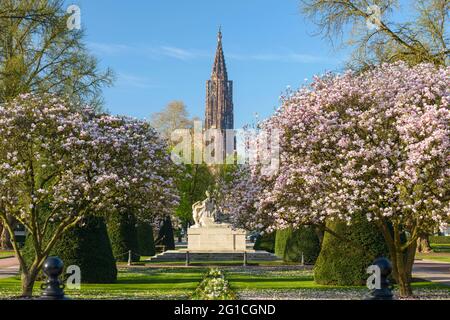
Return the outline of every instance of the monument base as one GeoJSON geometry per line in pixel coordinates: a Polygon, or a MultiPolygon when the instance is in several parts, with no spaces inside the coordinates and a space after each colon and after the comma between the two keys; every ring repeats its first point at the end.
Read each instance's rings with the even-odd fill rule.
{"type": "Polygon", "coordinates": [[[208,224],[210,225],[199,227],[190,227],[188,230],[188,251],[193,251],[206,252],[211,251],[220,252],[233,252],[238,251],[242,252],[246,250],[246,231],[241,229],[232,229],[230,225],[226,224],[208,224]]]}

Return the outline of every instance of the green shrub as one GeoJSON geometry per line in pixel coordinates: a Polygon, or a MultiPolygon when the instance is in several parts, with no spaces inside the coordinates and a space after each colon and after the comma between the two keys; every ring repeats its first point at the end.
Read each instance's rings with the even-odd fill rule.
{"type": "Polygon", "coordinates": [[[323,240],[321,251],[316,263],[314,270],[314,277],[316,282],[320,284],[333,285],[363,285],[368,277],[366,271],[368,266],[377,258],[382,256],[389,257],[388,250],[381,232],[363,216],[359,216],[354,221],[352,225],[348,227],[345,223],[339,222],[328,222],[326,226],[339,235],[351,240],[351,243],[338,238],[330,233],[326,232],[323,240]]]}
{"type": "Polygon", "coordinates": [[[450,244],[450,236],[430,236],[429,239],[430,243],[433,244],[450,244]]]}
{"type": "Polygon", "coordinates": [[[276,232],[273,232],[269,233],[265,233],[262,235],[258,236],[255,242],[254,246],[254,250],[261,250],[273,253],[275,252],[275,240],[276,232]]]}
{"type": "Polygon", "coordinates": [[[171,219],[170,217],[167,217],[163,222],[158,234],[158,237],[156,243],[163,246],[165,250],[175,250],[175,246],[174,235],[171,219]]]}
{"type": "MultiPolygon", "coordinates": [[[[81,271],[81,281],[84,283],[114,283],[117,278],[117,270],[106,228],[105,220],[100,217],[89,217],[84,220],[82,226],[76,226],[65,233],[52,250],[50,256],[57,256],[62,259],[66,268],[71,265],[76,265],[80,267],[81,271]]],[[[22,251],[27,262],[33,261],[35,253],[33,247],[31,237],[27,237],[24,247],[22,251]]],[[[51,227],[45,240],[50,238],[52,228],[51,227]]]]}
{"type": "Polygon", "coordinates": [[[131,249],[131,262],[139,262],[140,260],[137,231],[137,223],[134,214],[130,213],[123,213],[121,214],[115,214],[110,216],[107,221],[109,238],[110,238],[113,254],[116,260],[120,262],[127,262],[129,258],[129,252],[131,249]]]}
{"type": "Polygon", "coordinates": [[[137,229],[138,245],[139,253],[142,255],[149,256],[153,256],[156,254],[155,251],[155,246],[154,242],[153,229],[151,224],[150,223],[138,222],[137,229]]]}
{"type": "Polygon", "coordinates": [[[320,252],[320,244],[319,239],[313,227],[305,226],[295,230],[291,228],[276,231],[275,244],[275,254],[286,262],[298,262],[302,261],[302,254],[305,264],[314,264],[320,252]]]}

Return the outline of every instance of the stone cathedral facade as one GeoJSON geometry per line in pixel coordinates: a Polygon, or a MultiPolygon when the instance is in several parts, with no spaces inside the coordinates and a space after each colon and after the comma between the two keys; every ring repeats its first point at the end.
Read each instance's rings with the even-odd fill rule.
{"type": "Polygon", "coordinates": [[[234,129],[233,98],[233,82],[228,79],[227,71],[222,44],[222,33],[219,28],[217,49],[211,77],[211,79],[206,82],[206,101],[205,124],[205,129],[218,129],[223,130],[230,129],[234,129]]]}

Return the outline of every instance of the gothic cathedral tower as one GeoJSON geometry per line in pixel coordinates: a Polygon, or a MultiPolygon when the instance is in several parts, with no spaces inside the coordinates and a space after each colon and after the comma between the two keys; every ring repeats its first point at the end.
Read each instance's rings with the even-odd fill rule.
{"type": "Polygon", "coordinates": [[[224,130],[229,129],[234,129],[233,100],[233,82],[228,80],[226,65],[222,45],[222,34],[219,28],[218,37],[218,41],[216,54],[212,72],[211,79],[207,81],[206,88],[206,101],[205,124],[205,129],[212,129],[212,128],[224,130]]]}

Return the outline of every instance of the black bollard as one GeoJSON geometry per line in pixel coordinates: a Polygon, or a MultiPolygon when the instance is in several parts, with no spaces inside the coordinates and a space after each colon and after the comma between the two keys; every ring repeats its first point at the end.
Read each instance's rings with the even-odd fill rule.
{"type": "Polygon", "coordinates": [[[390,261],[386,258],[378,258],[372,263],[380,268],[380,288],[373,289],[370,293],[370,295],[367,300],[393,300],[393,295],[391,286],[388,278],[392,272],[392,265],[390,261]]]}
{"type": "Polygon", "coordinates": [[[64,292],[64,285],[60,279],[61,274],[63,273],[64,263],[60,258],[56,257],[49,257],[44,263],[43,267],[43,271],[47,279],[45,283],[41,285],[42,293],[40,299],[45,300],[66,300],[64,292]]]}
{"type": "Polygon", "coordinates": [[[186,258],[185,265],[188,266],[190,265],[190,256],[189,251],[186,251],[186,258]]]}

